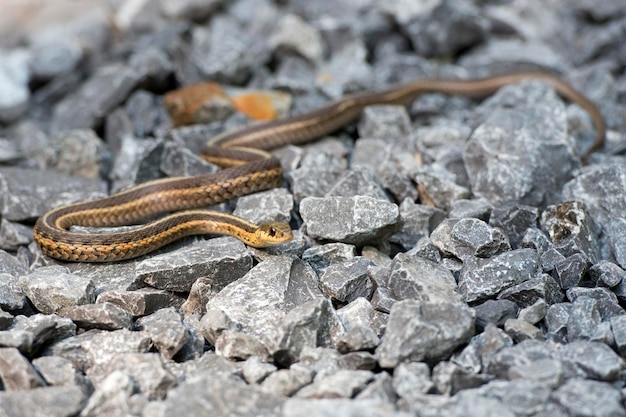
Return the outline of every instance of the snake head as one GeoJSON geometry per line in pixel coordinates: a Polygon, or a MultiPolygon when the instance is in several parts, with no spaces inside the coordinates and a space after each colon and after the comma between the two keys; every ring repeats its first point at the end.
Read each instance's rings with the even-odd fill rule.
{"type": "Polygon", "coordinates": [[[255,233],[258,244],[254,246],[261,248],[277,245],[293,240],[293,234],[291,228],[288,224],[281,222],[270,222],[259,225],[255,233]]]}

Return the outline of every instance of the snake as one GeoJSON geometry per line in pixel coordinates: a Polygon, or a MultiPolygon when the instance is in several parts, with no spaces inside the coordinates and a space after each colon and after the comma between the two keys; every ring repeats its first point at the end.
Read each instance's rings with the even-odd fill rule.
{"type": "Polygon", "coordinates": [[[539,80],[551,85],[561,97],[580,106],[589,114],[595,129],[595,138],[582,157],[583,164],[587,164],[589,156],[604,145],[606,129],[604,118],[598,107],[588,98],[562,79],[549,73],[539,72],[523,72],[476,79],[455,79],[433,78],[417,80],[378,91],[363,91],[350,94],[305,113],[260,124],[255,124],[222,133],[208,140],[201,152],[201,157],[223,168],[211,174],[189,177],[176,177],[159,179],[140,184],[112,195],[90,201],[71,204],[52,209],[38,218],[33,230],[34,238],[44,255],[64,261],[87,262],[105,262],[126,260],[145,255],[186,236],[204,234],[231,235],[252,247],[264,248],[285,243],[294,238],[289,224],[281,222],[270,222],[257,225],[233,215],[204,208],[245,195],[281,186],[283,178],[283,169],[279,160],[268,151],[287,144],[303,144],[334,132],[357,119],[366,106],[381,104],[408,106],[421,95],[427,93],[439,93],[477,98],[486,97],[506,85],[526,80],[539,80]],[[113,227],[136,225],[136,227],[121,231],[90,233],[72,230],[72,226],[100,227],[113,227]]]}

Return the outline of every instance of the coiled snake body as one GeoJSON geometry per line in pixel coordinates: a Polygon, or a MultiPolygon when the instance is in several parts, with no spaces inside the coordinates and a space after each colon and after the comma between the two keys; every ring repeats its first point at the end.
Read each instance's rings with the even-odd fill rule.
{"type": "Polygon", "coordinates": [[[363,92],[350,95],[305,114],[228,132],[209,140],[202,154],[204,158],[224,168],[216,173],[202,176],[169,178],[148,182],[104,198],[55,208],[40,217],[34,226],[34,238],[44,254],[61,260],[91,262],[104,262],[128,259],[146,254],[185,236],[204,233],[232,235],[253,247],[266,247],[292,240],[292,233],[288,224],[273,222],[257,226],[238,217],[220,212],[199,209],[244,195],[279,186],[282,182],[283,171],[279,161],[266,151],[282,145],[304,143],[330,133],[355,120],[366,106],[376,104],[410,104],[421,94],[434,92],[483,98],[505,85],[528,79],[540,80],[552,85],[560,95],[584,108],[592,118],[596,131],[595,140],[583,155],[583,162],[604,143],[605,123],[601,113],[595,104],[562,80],[546,73],[519,73],[473,80],[424,79],[378,92],[363,92]],[[75,225],[101,227],[140,224],[162,213],[174,213],[129,231],[109,233],[81,233],[68,230],[75,225]]]}

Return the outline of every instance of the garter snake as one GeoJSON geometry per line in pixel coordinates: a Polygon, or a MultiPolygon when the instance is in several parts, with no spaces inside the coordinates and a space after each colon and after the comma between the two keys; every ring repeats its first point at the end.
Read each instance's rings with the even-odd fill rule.
{"type": "Polygon", "coordinates": [[[440,93],[473,97],[485,97],[505,85],[528,79],[541,80],[551,85],[561,96],[585,109],[594,123],[596,131],[595,139],[583,156],[583,162],[604,143],[605,122],[597,106],[564,81],[546,73],[518,73],[471,80],[423,79],[377,92],[359,92],[331,102],[305,114],[227,132],[210,139],[201,154],[204,158],[224,168],[216,173],[202,176],[167,178],[144,183],[105,198],[56,208],[40,216],[34,228],[34,238],[44,254],[58,259],[71,261],[100,262],[129,259],[148,253],[184,236],[208,233],[233,235],[252,247],[264,247],[282,243],[293,238],[290,226],[284,223],[269,223],[258,226],[237,217],[223,213],[198,209],[244,195],[278,186],[282,183],[282,168],[279,161],[266,151],[285,144],[301,144],[330,133],[355,120],[366,106],[377,104],[408,105],[423,93],[440,93]],[[162,213],[174,213],[129,231],[109,233],[82,233],[71,231],[70,227],[75,225],[99,227],[140,224],[162,213]]]}

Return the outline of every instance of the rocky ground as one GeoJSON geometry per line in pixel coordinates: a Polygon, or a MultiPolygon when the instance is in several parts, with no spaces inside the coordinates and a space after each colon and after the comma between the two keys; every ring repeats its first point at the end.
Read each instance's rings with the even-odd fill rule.
{"type": "Polygon", "coordinates": [[[396,416],[625,416],[626,294],[626,6],[623,1],[434,0],[429,2],[390,0],[161,0],[61,1],[48,4],[5,0],[0,26],[0,330],[0,415],[7,416],[396,416]],[[312,144],[275,150],[286,171],[285,187],[249,196],[220,207],[256,222],[278,220],[292,223],[294,241],[269,250],[254,250],[229,237],[186,239],[145,258],[109,264],[65,264],[42,256],[32,237],[33,221],[51,207],[104,195],[158,177],[212,173],[216,168],[196,157],[203,143],[217,133],[261,119],[300,113],[353,91],[370,90],[425,77],[470,78],[530,69],[556,72],[599,105],[609,126],[606,145],[583,168],[580,156],[595,136],[592,122],[583,109],[560,99],[544,82],[524,82],[508,86],[482,101],[428,93],[409,107],[371,106],[354,125],[312,144]],[[209,81],[215,83],[171,93],[180,87],[209,81]]]}

